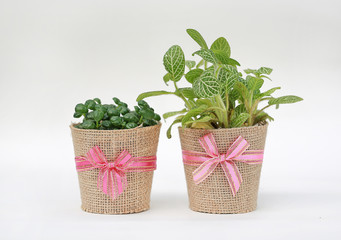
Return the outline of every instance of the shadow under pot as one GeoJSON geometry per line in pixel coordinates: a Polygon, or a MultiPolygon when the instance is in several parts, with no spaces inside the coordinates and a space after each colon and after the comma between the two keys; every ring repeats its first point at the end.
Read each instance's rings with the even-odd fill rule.
{"type": "Polygon", "coordinates": [[[189,207],[194,211],[209,213],[224,214],[244,213],[254,211],[257,206],[258,191],[266,137],[268,124],[266,124],[249,127],[218,129],[201,129],[179,128],[180,138],[189,199],[189,207]]]}
{"type": "Polygon", "coordinates": [[[130,129],[116,130],[87,130],[75,128],[73,124],[70,126],[72,134],[81,198],[82,203],[81,208],[87,212],[102,214],[124,214],[141,212],[150,209],[150,196],[153,176],[153,172],[156,168],[156,157],[161,123],[154,126],[130,129]]]}

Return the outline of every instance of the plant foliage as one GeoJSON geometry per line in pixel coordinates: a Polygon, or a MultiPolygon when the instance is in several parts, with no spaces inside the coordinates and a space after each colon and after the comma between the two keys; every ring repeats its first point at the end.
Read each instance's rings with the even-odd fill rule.
{"type": "Polygon", "coordinates": [[[143,100],[138,100],[138,106],[134,106],[134,111],[131,111],[126,103],[120,101],[118,98],[114,97],[113,100],[116,104],[102,104],[100,99],[96,98],[92,100],[87,100],[84,104],[82,103],[77,104],[75,108],[74,118],[79,118],[83,117],[82,122],[74,126],[77,128],[82,129],[114,130],[121,129],[129,129],[139,127],[143,127],[156,125],[160,121],[160,117],[158,114],[154,113],[154,109],[149,106],[148,103],[143,100]]]}
{"type": "Polygon", "coordinates": [[[304,99],[293,95],[278,97],[271,96],[275,91],[280,89],[280,87],[272,88],[266,91],[261,90],[265,80],[272,80],[268,77],[272,72],[271,68],[263,67],[256,69],[248,69],[244,70],[245,76],[238,70],[239,62],[231,57],[231,49],[227,40],[223,36],[214,41],[210,48],[200,33],[193,29],[186,29],[189,36],[201,47],[191,55],[197,55],[202,59],[197,63],[192,60],[186,60],[183,51],[179,45],[171,46],[164,56],[163,61],[165,68],[167,72],[163,79],[167,86],[171,82],[173,82],[175,91],[155,91],[142,93],[138,96],[137,101],[141,100],[147,97],[172,94],[182,99],[185,104],[185,108],[179,111],[170,112],[163,115],[164,119],[175,116],[176,117],[167,132],[167,136],[171,138],[171,129],[174,124],[181,123],[182,127],[211,129],[212,128],[233,128],[251,126],[255,125],[261,122],[274,120],[264,110],[272,106],[278,108],[280,104],[295,103],[304,99]],[[184,77],[191,87],[179,88],[177,84],[184,77]],[[264,106],[260,107],[262,103],[264,106]]]}

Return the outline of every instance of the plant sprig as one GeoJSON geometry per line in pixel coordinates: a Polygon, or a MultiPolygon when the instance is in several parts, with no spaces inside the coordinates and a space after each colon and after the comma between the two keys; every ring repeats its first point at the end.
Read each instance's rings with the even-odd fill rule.
{"type": "Polygon", "coordinates": [[[75,108],[74,118],[78,118],[83,117],[82,123],[75,125],[76,128],[83,129],[113,130],[122,129],[129,129],[139,127],[143,127],[156,125],[160,120],[160,116],[154,112],[154,109],[149,106],[148,103],[143,100],[138,101],[138,106],[134,106],[134,112],[129,109],[127,104],[114,97],[113,100],[116,104],[102,104],[100,99],[96,98],[92,100],[91,99],[87,100],[84,104],[82,103],[77,104],[75,108]]]}
{"type": "Polygon", "coordinates": [[[193,29],[187,29],[187,32],[193,40],[197,42],[201,48],[191,55],[198,55],[202,59],[197,63],[192,60],[186,60],[183,52],[180,46],[176,45],[172,46],[165,54],[163,60],[164,65],[167,72],[163,78],[166,85],[173,81],[175,91],[154,91],[142,93],[138,96],[137,100],[141,100],[148,97],[164,95],[174,95],[182,99],[185,104],[185,108],[179,111],[170,112],[163,115],[164,119],[175,116],[177,116],[167,132],[167,136],[171,138],[171,129],[174,124],[181,123],[182,127],[211,129],[209,128],[231,128],[247,126],[252,126],[267,120],[271,121],[274,119],[263,111],[272,106],[278,108],[280,104],[295,103],[304,99],[291,95],[274,98],[272,94],[281,87],[276,87],[262,92],[261,89],[265,80],[270,80],[269,75],[273,72],[271,68],[263,67],[256,69],[248,69],[244,70],[246,75],[243,79],[243,74],[238,71],[239,62],[231,57],[231,49],[227,40],[223,36],[214,41],[210,48],[200,33],[193,29]],[[184,77],[191,87],[178,88],[178,82],[184,77]],[[267,105],[259,109],[259,104],[267,100],[267,105]],[[184,72],[187,65],[188,71],[184,72]]]}

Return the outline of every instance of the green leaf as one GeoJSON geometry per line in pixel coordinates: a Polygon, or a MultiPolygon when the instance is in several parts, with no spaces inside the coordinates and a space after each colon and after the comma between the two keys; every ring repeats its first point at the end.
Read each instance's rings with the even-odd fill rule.
{"type": "Polygon", "coordinates": [[[231,65],[234,66],[240,66],[240,64],[237,60],[230,58],[226,60],[225,64],[231,65]]]}
{"type": "Polygon", "coordinates": [[[171,75],[172,74],[168,73],[164,75],[163,79],[166,85],[168,86],[168,82],[170,81],[171,75]]]}
{"type": "Polygon", "coordinates": [[[194,120],[190,120],[185,123],[185,125],[187,125],[193,123],[199,123],[208,122],[208,123],[212,121],[218,121],[217,119],[212,117],[213,116],[204,116],[204,117],[194,120]]]}
{"type": "Polygon", "coordinates": [[[196,63],[196,62],[191,60],[187,60],[186,59],[185,64],[190,70],[195,67],[196,63]]]}
{"type": "Polygon", "coordinates": [[[185,77],[188,82],[192,84],[196,79],[200,77],[200,75],[205,71],[201,69],[193,69],[186,73],[185,77]]]}
{"type": "Polygon", "coordinates": [[[93,113],[93,117],[96,122],[98,122],[103,119],[104,115],[104,112],[101,110],[94,110],[93,113]]]}
{"type": "Polygon", "coordinates": [[[174,45],[168,50],[164,56],[163,61],[165,68],[170,74],[170,78],[171,80],[176,82],[180,80],[184,74],[185,68],[185,57],[183,52],[180,46],[174,45]]]}
{"type": "Polygon", "coordinates": [[[248,96],[249,96],[247,87],[241,82],[239,82],[239,81],[235,83],[234,87],[235,91],[236,89],[240,95],[244,100],[248,98],[248,96]]]}
{"type": "Polygon", "coordinates": [[[249,117],[249,114],[247,113],[242,113],[240,114],[235,118],[231,121],[231,126],[232,128],[241,127],[249,117]]]}
{"type": "Polygon", "coordinates": [[[81,104],[77,104],[75,108],[75,111],[76,113],[85,114],[88,112],[88,108],[83,104],[79,103],[81,104]]]}
{"type": "Polygon", "coordinates": [[[167,137],[169,140],[172,136],[171,135],[171,130],[173,125],[179,123],[181,123],[182,119],[184,116],[185,115],[180,115],[182,116],[178,116],[173,122],[168,129],[166,135],[167,133],[167,137]]]}
{"type": "Polygon", "coordinates": [[[255,74],[257,71],[258,70],[250,69],[246,69],[243,71],[247,74],[255,74]]]}
{"type": "Polygon", "coordinates": [[[175,111],[169,112],[163,114],[163,118],[166,119],[170,117],[177,116],[175,115],[181,114],[186,112],[188,110],[185,108],[179,111],[175,111]]]}
{"type": "Polygon", "coordinates": [[[174,92],[160,91],[153,91],[149,92],[142,93],[137,97],[136,101],[139,101],[143,99],[148,97],[155,96],[165,95],[174,94],[174,92]]]}
{"type": "Polygon", "coordinates": [[[287,95],[289,96],[284,96],[276,98],[273,98],[269,100],[268,104],[271,105],[287,104],[291,103],[295,103],[303,100],[303,99],[297,96],[291,95],[287,95]]]}
{"type": "Polygon", "coordinates": [[[196,54],[203,58],[205,61],[216,64],[217,62],[218,64],[218,60],[215,55],[213,51],[209,49],[202,49],[198,51],[197,51],[192,54],[194,56],[196,54]]]}
{"type": "Polygon", "coordinates": [[[273,69],[265,67],[262,67],[260,68],[255,72],[259,74],[263,74],[270,75],[272,73],[273,69]]]}
{"type": "Polygon", "coordinates": [[[188,88],[179,88],[176,92],[176,93],[181,94],[186,98],[191,99],[197,98],[197,97],[194,92],[192,88],[186,87],[188,88]]]}
{"type": "Polygon", "coordinates": [[[195,103],[196,103],[197,106],[203,105],[207,105],[209,107],[213,106],[213,104],[211,100],[207,99],[197,99],[195,103]]]}
{"type": "Polygon", "coordinates": [[[264,82],[264,80],[259,78],[258,78],[248,75],[246,78],[247,83],[248,81],[247,88],[252,91],[259,90],[262,86],[264,82]]]}
{"type": "Polygon", "coordinates": [[[208,98],[213,96],[219,94],[220,86],[219,82],[214,75],[214,70],[212,69],[207,69],[193,84],[193,88],[195,95],[201,98],[208,98]]]}
{"type": "Polygon", "coordinates": [[[186,31],[194,41],[196,41],[199,45],[200,46],[204,49],[208,49],[208,47],[205,41],[200,33],[194,29],[187,29],[186,31]]]}
{"type": "Polygon", "coordinates": [[[225,67],[219,70],[217,78],[221,85],[221,86],[225,89],[223,90],[228,92],[232,89],[238,78],[239,77],[238,72],[236,73],[228,71],[225,67]]]}
{"type": "Polygon", "coordinates": [[[258,114],[254,121],[255,124],[266,120],[273,121],[274,121],[274,118],[273,118],[266,113],[264,112],[262,112],[258,114]]]}
{"type": "Polygon", "coordinates": [[[227,58],[231,58],[230,57],[231,52],[229,44],[225,38],[223,37],[221,37],[219,38],[213,42],[210,49],[214,51],[220,51],[224,53],[226,53],[227,58]]]}
{"type": "Polygon", "coordinates": [[[257,99],[263,98],[263,97],[267,96],[271,96],[271,94],[272,94],[277,90],[282,88],[280,87],[274,87],[276,88],[272,88],[268,90],[265,92],[261,93],[254,97],[257,99]]]}
{"type": "Polygon", "coordinates": [[[185,127],[185,123],[190,120],[193,118],[191,117],[195,117],[204,112],[208,107],[207,105],[201,105],[195,108],[190,109],[184,116],[182,119],[182,123],[183,127],[185,127]]]}

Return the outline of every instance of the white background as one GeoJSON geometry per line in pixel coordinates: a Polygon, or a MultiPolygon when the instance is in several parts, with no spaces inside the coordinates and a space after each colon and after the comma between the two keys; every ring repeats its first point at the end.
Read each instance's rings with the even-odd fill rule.
{"type": "MultiPolygon", "coordinates": [[[[0,177],[0,239],[116,239],[120,237],[127,239],[190,239],[252,239],[341,239],[340,221],[341,207],[341,167],[339,151],[341,117],[339,100],[341,83],[341,1],[299,1],[295,0],[275,1],[178,1],[97,1],[81,0],[38,1],[0,0],[0,7],[0,137],[1,154],[0,177]],[[133,105],[137,95],[144,91],[167,89],[162,80],[165,71],[162,64],[163,53],[173,44],[180,44],[189,60],[198,47],[185,32],[185,28],[194,28],[200,31],[210,45],[219,36],[227,37],[232,49],[232,56],[242,64],[242,68],[273,67],[272,82],[267,82],[265,87],[283,86],[278,95],[295,94],[304,98],[303,102],[270,110],[275,120],[269,127],[257,211],[239,215],[212,215],[193,212],[189,210],[178,135],[175,130],[171,141],[164,136],[170,121],[163,123],[158,152],[158,169],[155,173],[150,211],[139,214],[120,216],[109,216],[89,214],[81,211],[77,176],[75,168],[72,142],[69,127],[75,105],[89,98],[99,97],[108,103],[114,95],[133,105]]],[[[182,102],[170,96],[148,99],[149,103],[160,113],[182,108],[182,102]]]]}

